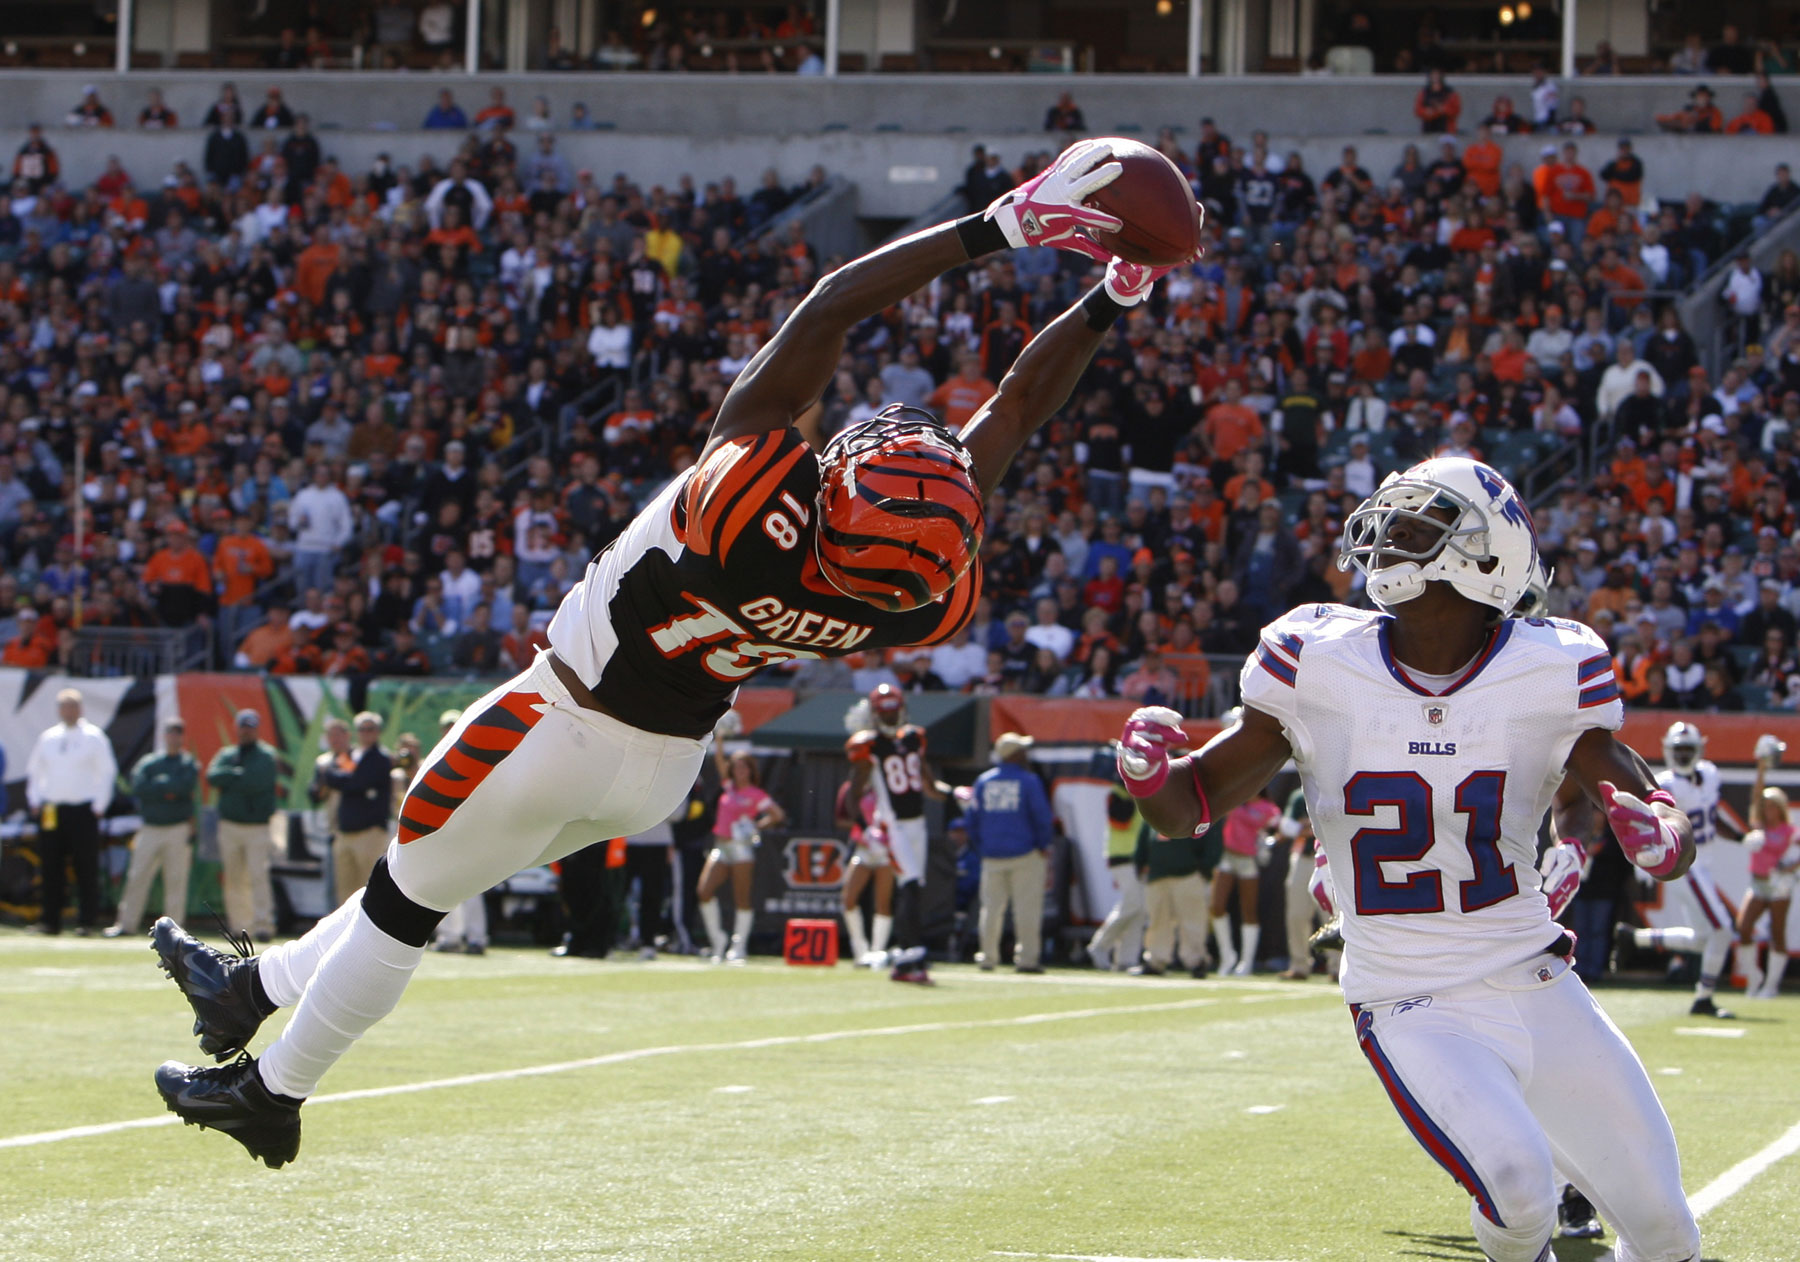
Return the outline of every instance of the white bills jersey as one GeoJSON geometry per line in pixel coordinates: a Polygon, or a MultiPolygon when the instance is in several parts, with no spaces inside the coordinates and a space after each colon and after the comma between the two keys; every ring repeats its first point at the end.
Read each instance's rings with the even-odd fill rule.
{"type": "Polygon", "coordinates": [[[1588,728],[1619,729],[1624,712],[1606,645],[1587,627],[1557,618],[1502,621],[1479,656],[1452,680],[1423,680],[1396,661],[1389,644],[1390,616],[1336,605],[1307,605],[1267,625],[1241,676],[1243,702],[1278,719],[1288,736],[1303,784],[1311,821],[1333,875],[1346,945],[1341,977],[1345,998],[1352,1003],[1404,998],[1468,982],[1524,962],[1558,941],[1536,869],[1538,833],[1575,740],[1588,728]]]}
{"type": "Polygon", "coordinates": [[[1719,772],[1713,761],[1701,759],[1691,773],[1682,773],[1666,768],[1656,774],[1656,783],[1674,798],[1676,806],[1686,814],[1691,822],[1696,846],[1703,846],[1716,839],[1718,813],[1721,797],[1719,772]]]}

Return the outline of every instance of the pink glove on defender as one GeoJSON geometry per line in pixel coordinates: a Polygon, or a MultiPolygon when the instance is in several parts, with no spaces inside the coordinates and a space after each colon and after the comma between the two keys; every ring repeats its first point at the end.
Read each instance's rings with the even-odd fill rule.
{"type": "Polygon", "coordinates": [[[1610,782],[1602,782],[1600,788],[1608,820],[1615,836],[1631,861],[1652,876],[1664,877],[1673,869],[1680,857],[1682,848],[1679,833],[1674,823],[1657,814],[1651,804],[1676,805],[1671,795],[1661,789],[1651,793],[1646,800],[1616,789],[1610,782]]]}
{"type": "Polygon", "coordinates": [[[1126,788],[1135,798],[1145,798],[1155,793],[1165,783],[1169,770],[1169,747],[1184,746],[1189,742],[1179,726],[1181,714],[1167,707],[1153,706],[1138,708],[1128,719],[1118,746],[1117,766],[1126,788]]]}

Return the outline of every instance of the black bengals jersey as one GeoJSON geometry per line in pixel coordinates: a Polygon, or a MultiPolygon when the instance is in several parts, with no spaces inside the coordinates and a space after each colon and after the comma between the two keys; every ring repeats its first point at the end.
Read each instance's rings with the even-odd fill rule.
{"type": "Polygon", "coordinates": [[[885,801],[887,813],[897,820],[918,818],[924,814],[924,797],[926,736],[923,729],[915,725],[904,725],[892,734],[871,730],[858,733],[847,742],[846,752],[850,762],[871,764],[871,783],[879,802],[885,801]]]}
{"type": "Polygon", "coordinates": [[[942,599],[910,611],[894,614],[836,591],[820,572],[813,552],[820,473],[817,458],[796,429],[784,428],[722,444],[698,465],[670,482],[589,566],[582,581],[565,596],[548,630],[549,643],[615,717],[644,731],[695,738],[708,736],[741,685],[774,664],[945,641],[969,621],[980,591],[980,563],[942,599]]]}

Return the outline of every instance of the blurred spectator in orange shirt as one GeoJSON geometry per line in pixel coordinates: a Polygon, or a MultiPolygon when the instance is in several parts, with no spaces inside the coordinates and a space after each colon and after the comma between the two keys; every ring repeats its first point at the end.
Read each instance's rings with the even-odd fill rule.
{"type": "Polygon", "coordinates": [[[218,581],[219,603],[223,608],[247,605],[259,584],[273,576],[275,569],[272,556],[266,544],[254,531],[248,514],[240,512],[235,516],[230,532],[221,536],[214,550],[213,569],[218,581]]]}
{"type": "Polygon", "coordinates": [[[1244,448],[1261,441],[1264,435],[1263,423],[1255,411],[1241,402],[1242,386],[1236,378],[1226,380],[1223,399],[1207,410],[1201,429],[1216,462],[1229,462],[1244,448]]]}
{"type": "Polygon", "coordinates": [[[316,307],[323,305],[326,285],[331,275],[338,267],[343,255],[342,247],[330,241],[324,228],[314,230],[311,244],[301,251],[296,260],[294,287],[301,296],[316,307]]]}
{"type": "Polygon", "coordinates": [[[1643,163],[1634,153],[1630,138],[1620,138],[1616,156],[1601,169],[1600,176],[1609,188],[1618,190],[1626,207],[1635,210],[1640,203],[1644,173],[1643,163]]]}
{"type": "Polygon", "coordinates": [[[1421,121],[1423,134],[1456,133],[1461,107],[1460,98],[1456,91],[1446,84],[1442,70],[1435,67],[1428,71],[1427,84],[1417,93],[1414,112],[1421,121]]]}
{"type": "Polygon", "coordinates": [[[152,555],[144,570],[143,579],[154,600],[158,615],[167,626],[187,626],[210,608],[212,587],[211,575],[206,559],[192,544],[187,524],[177,521],[167,526],[165,546],[152,555]]]}
{"type": "Polygon", "coordinates": [[[508,669],[521,672],[534,662],[539,650],[548,647],[547,637],[543,629],[531,627],[530,608],[524,602],[515,602],[512,607],[511,627],[501,640],[502,658],[508,669]]]}
{"type": "Polygon", "coordinates": [[[1462,160],[1468,181],[1476,187],[1484,198],[1499,196],[1501,185],[1501,169],[1503,161],[1503,151],[1494,141],[1491,127],[1485,122],[1478,127],[1475,140],[1463,151],[1462,160]]]}
{"type": "Polygon", "coordinates": [[[238,669],[265,670],[271,673],[294,673],[296,635],[289,623],[289,609],[278,603],[270,606],[264,623],[251,631],[238,647],[233,661],[238,669]]]}
{"type": "Polygon", "coordinates": [[[1688,104],[1681,109],[1671,113],[1656,115],[1655,120],[1661,130],[1678,133],[1705,134],[1721,134],[1725,128],[1722,114],[1714,104],[1711,90],[1705,85],[1699,85],[1691,92],[1688,104]]]}
{"type": "Polygon", "coordinates": [[[1777,133],[1774,119],[1761,107],[1757,93],[1747,93],[1744,97],[1744,110],[1727,123],[1724,130],[1728,134],[1737,134],[1745,132],[1768,135],[1777,133]]]}
{"type": "Polygon", "coordinates": [[[44,668],[49,662],[49,645],[39,636],[40,620],[37,610],[27,607],[19,610],[16,616],[18,632],[0,651],[0,664],[31,669],[44,668]]]}
{"type": "Polygon", "coordinates": [[[958,374],[942,384],[929,396],[928,403],[939,412],[946,426],[957,433],[973,416],[983,403],[995,393],[996,385],[982,376],[980,360],[973,353],[966,353],[960,363],[958,374]]]}

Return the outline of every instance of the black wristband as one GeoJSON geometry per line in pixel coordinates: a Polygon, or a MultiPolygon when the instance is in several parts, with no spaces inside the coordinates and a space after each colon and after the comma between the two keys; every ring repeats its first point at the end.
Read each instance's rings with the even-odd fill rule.
{"type": "Polygon", "coordinates": [[[1103,284],[1094,288],[1082,301],[1080,305],[1089,328],[1097,332],[1103,332],[1111,328],[1117,320],[1127,312],[1130,308],[1117,302],[1108,295],[1103,284]]]}
{"type": "Polygon", "coordinates": [[[966,216],[956,221],[956,230],[961,242],[971,259],[978,258],[990,253],[1009,248],[1009,244],[998,225],[980,213],[966,216]]]}

